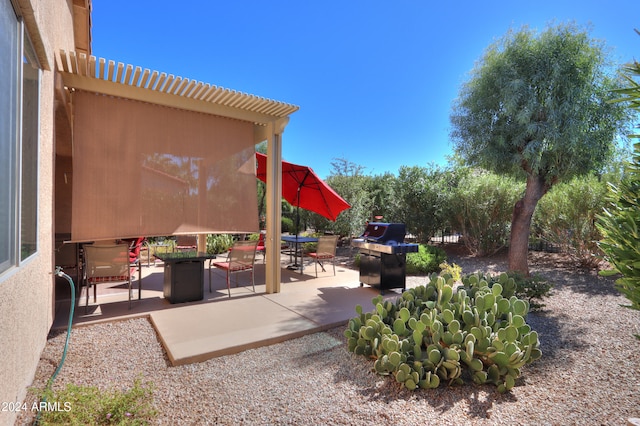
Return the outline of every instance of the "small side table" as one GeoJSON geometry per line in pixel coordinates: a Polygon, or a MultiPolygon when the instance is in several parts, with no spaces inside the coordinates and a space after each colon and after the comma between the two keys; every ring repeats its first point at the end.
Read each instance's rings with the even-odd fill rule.
{"type": "Polygon", "coordinates": [[[177,252],[175,253],[164,253],[154,255],[164,262],[164,272],[163,293],[165,298],[171,303],[181,303],[202,300],[204,292],[204,264],[205,260],[214,259],[215,255],[205,253],[187,252],[177,252]]]}

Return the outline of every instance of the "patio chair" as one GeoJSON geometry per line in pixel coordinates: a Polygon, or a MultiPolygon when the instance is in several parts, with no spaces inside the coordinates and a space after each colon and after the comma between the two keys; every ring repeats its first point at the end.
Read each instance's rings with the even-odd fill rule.
{"type": "Polygon", "coordinates": [[[308,253],[305,255],[314,259],[316,278],[318,275],[317,267],[319,263],[321,267],[323,272],[326,272],[322,262],[326,260],[331,260],[333,265],[333,271],[335,276],[335,258],[338,236],[337,235],[333,236],[322,236],[318,238],[317,247],[316,252],[308,253]]]}
{"type": "MultiPolygon", "coordinates": [[[[140,237],[132,239],[124,239],[120,241],[127,243],[129,247],[129,262],[131,267],[138,269],[138,299],[141,299],[141,277],[142,263],[140,257],[141,250],[144,245],[146,241],[146,237],[140,237]]],[[[147,261],[147,265],[150,263],[147,261]]]]}
{"type": "Polygon", "coordinates": [[[128,284],[128,289],[129,309],[131,305],[132,281],[131,271],[136,268],[131,266],[130,259],[129,245],[125,243],[112,245],[98,245],[92,244],[84,246],[84,257],[85,263],[84,274],[84,278],[86,290],[86,307],[88,307],[90,289],[93,285],[94,295],[94,304],[97,299],[97,284],[102,283],[114,283],[119,282],[128,284]]]}
{"type": "Polygon", "coordinates": [[[265,241],[265,235],[262,231],[261,233],[260,231],[258,241],[256,248],[256,253],[261,253],[263,257],[263,263],[265,263],[266,252],[265,241]]]}
{"type": "MultiPolygon", "coordinates": [[[[229,252],[227,261],[210,262],[209,267],[213,266],[223,270],[226,272],[226,280],[229,296],[231,298],[230,289],[230,275],[246,271],[250,272],[253,289],[255,293],[255,286],[253,270],[254,270],[255,256],[258,240],[247,240],[245,241],[236,241],[229,252]]],[[[209,288],[211,293],[211,280],[209,280],[209,288]]],[[[238,284],[236,274],[236,288],[238,284]]]]}
{"type": "Polygon", "coordinates": [[[176,242],[176,251],[197,251],[197,236],[193,235],[178,235],[176,242]]]}

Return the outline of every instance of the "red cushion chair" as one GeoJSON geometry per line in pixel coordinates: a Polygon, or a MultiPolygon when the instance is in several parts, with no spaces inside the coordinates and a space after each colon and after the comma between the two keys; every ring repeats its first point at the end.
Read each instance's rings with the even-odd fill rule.
{"type": "MultiPolygon", "coordinates": [[[[226,280],[229,296],[231,298],[230,289],[230,275],[234,273],[238,273],[247,271],[250,272],[253,289],[255,293],[255,285],[253,272],[254,266],[256,249],[258,241],[256,240],[248,240],[244,241],[236,241],[229,252],[227,261],[222,262],[218,261],[211,262],[210,265],[223,270],[226,272],[226,280]]],[[[209,287],[211,293],[211,280],[209,280],[209,287]]],[[[237,274],[236,276],[236,288],[237,286],[237,274]]]]}
{"type": "Polygon", "coordinates": [[[140,259],[140,252],[143,245],[146,239],[145,237],[139,237],[137,238],[122,239],[121,241],[127,243],[129,247],[129,262],[131,266],[133,273],[137,268],[138,272],[138,299],[141,300],[141,269],[142,263],[140,259]]]}
{"type": "Polygon", "coordinates": [[[333,272],[335,276],[335,259],[338,236],[322,236],[318,238],[317,249],[315,253],[308,253],[305,255],[314,259],[316,278],[318,273],[317,269],[318,263],[321,267],[323,272],[325,271],[322,261],[327,260],[331,260],[333,267],[333,272]]]}
{"type": "Polygon", "coordinates": [[[94,304],[97,300],[97,284],[107,282],[124,282],[128,283],[129,304],[131,308],[131,265],[129,262],[129,246],[125,243],[113,245],[96,245],[92,244],[83,246],[85,263],[84,274],[85,285],[87,290],[86,297],[86,306],[88,306],[89,300],[89,293],[92,285],[94,289],[94,304]]]}
{"type": "Polygon", "coordinates": [[[265,243],[265,234],[262,232],[260,232],[257,245],[256,247],[256,251],[257,253],[261,253],[263,256],[263,263],[265,263],[266,252],[265,243]]]}

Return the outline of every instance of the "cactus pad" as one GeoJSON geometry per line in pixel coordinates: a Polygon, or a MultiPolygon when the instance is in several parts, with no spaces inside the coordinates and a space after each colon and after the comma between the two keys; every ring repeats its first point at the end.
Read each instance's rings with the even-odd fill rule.
{"type": "Polygon", "coordinates": [[[523,366],[542,357],[537,333],[526,323],[529,303],[514,296],[516,282],[506,274],[496,277],[473,274],[462,279],[464,286],[455,290],[452,278],[432,275],[426,285],[407,290],[394,301],[384,300],[379,296],[372,299],[374,311],[365,313],[360,305],[356,307],[357,316],[349,321],[344,333],[349,351],[375,359],[373,370],[379,375],[393,375],[397,382],[409,390],[437,388],[443,380],[450,385],[464,382],[463,378],[470,378],[477,384],[492,383],[501,392],[508,392],[513,388],[523,366]]]}

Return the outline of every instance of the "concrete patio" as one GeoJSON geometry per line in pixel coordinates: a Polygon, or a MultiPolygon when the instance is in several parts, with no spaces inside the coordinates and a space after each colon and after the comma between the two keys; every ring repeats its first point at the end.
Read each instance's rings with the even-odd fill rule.
{"type": "MultiPolygon", "coordinates": [[[[205,265],[203,301],[172,304],[163,297],[164,269],[162,263],[142,267],[142,299],[138,301],[137,282],[134,282],[134,299],[129,310],[126,285],[99,284],[97,303],[93,303],[93,294],[89,300],[89,305],[86,309],[84,288],[75,311],[73,327],[147,316],[153,325],[172,365],[182,365],[272,344],[346,324],[348,320],[356,315],[355,306],[359,304],[366,310],[374,309],[370,301],[380,293],[378,289],[360,285],[358,271],[337,263],[335,277],[331,265],[316,278],[313,264],[307,263],[303,273],[282,268],[281,293],[266,294],[263,259],[258,258],[255,268],[255,294],[252,290],[249,273],[241,273],[238,277],[239,286],[235,288],[232,276],[231,298],[228,295],[224,273],[216,268],[211,269],[212,289],[209,293],[207,261],[205,265]]],[[[57,303],[54,329],[66,328],[68,322],[69,300],[57,303]]],[[[384,298],[396,298],[401,292],[387,292],[384,298]]],[[[289,258],[283,256],[283,266],[289,258]]]]}

